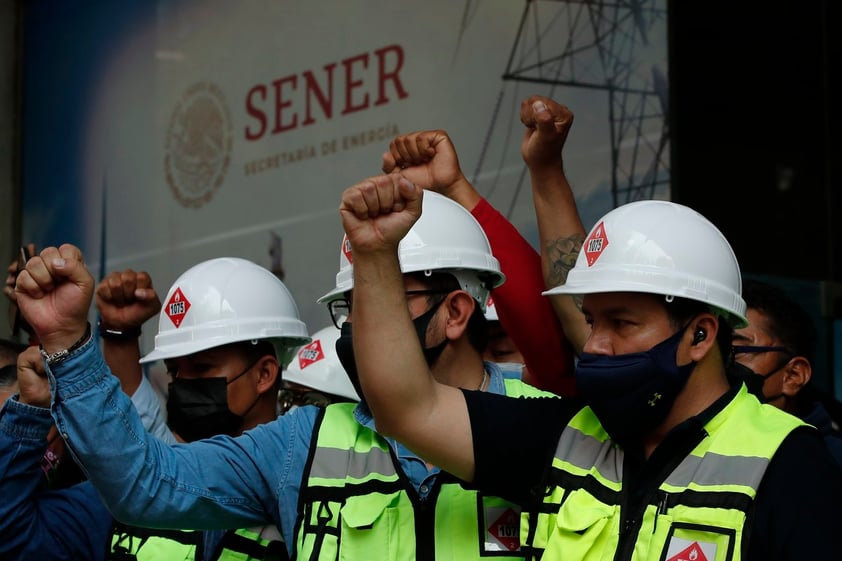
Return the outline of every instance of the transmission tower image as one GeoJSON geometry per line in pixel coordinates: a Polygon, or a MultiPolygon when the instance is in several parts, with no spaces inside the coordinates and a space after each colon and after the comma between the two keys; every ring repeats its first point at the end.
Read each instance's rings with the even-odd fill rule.
{"type": "MultiPolygon", "coordinates": [[[[518,112],[507,105],[510,89],[541,88],[547,96],[562,102],[573,94],[591,99],[588,109],[591,118],[607,119],[611,206],[615,206],[636,200],[668,197],[670,178],[669,145],[669,96],[666,72],[666,0],[592,1],[574,1],[526,0],[508,61],[502,76],[502,85],[481,152],[474,181],[488,163],[491,137],[503,134],[510,136],[509,145],[520,140],[520,134],[513,127],[509,133],[502,133],[501,115],[517,117],[518,112]],[[605,104],[596,105],[592,98],[605,98],[605,104]]],[[[510,215],[522,186],[526,170],[522,170],[520,182],[508,202],[510,215]]],[[[571,106],[576,118],[577,127],[582,112],[571,106]]],[[[520,99],[511,98],[512,107],[520,99]]]]}

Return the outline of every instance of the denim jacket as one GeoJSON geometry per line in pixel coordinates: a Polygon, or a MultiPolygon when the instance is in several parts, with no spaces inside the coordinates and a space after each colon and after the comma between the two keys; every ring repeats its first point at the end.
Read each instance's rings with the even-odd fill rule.
{"type": "MultiPolygon", "coordinates": [[[[300,407],[273,421],[254,428],[237,437],[219,436],[186,444],[167,445],[145,431],[138,415],[110,372],[94,341],[89,341],[64,361],[47,369],[53,393],[53,413],[60,431],[114,515],[126,523],[164,528],[201,529],[246,528],[272,523],[280,528],[291,554],[300,486],[318,410],[315,406],[300,407]]],[[[422,497],[439,469],[428,470],[423,461],[402,446],[397,446],[401,465],[422,497]]],[[[503,372],[496,364],[485,363],[491,375],[489,391],[504,393],[503,372]]],[[[373,428],[373,420],[362,402],[353,412],[358,422],[373,428]]]]}
{"type": "Polygon", "coordinates": [[[112,523],[110,514],[89,482],[80,483],[66,488],[51,490],[46,488],[44,475],[41,469],[41,459],[47,448],[47,435],[53,422],[48,410],[20,403],[13,395],[0,410],[0,537],[0,559],[14,560],[35,559],[50,561],[83,559],[95,561],[104,559],[112,523]]]}
{"type": "MultiPolygon", "coordinates": [[[[40,464],[48,444],[46,439],[53,422],[49,410],[20,403],[17,395],[9,398],[4,406],[0,406],[0,538],[0,560],[35,559],[42,561],[79,560],[99,561],[104,559],[108,548],[113,520],[92,484],[88,481],[60,489],[47,489],[40,464]]],[[[141,425],[174,442],[174,438],[163,423],[159,400],[148,380],[144,379],[131,400],[143,420],[141,425]]]]}

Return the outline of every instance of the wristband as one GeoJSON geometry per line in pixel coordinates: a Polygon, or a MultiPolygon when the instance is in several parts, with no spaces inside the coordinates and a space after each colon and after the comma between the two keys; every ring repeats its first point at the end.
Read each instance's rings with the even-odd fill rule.
{"type": "Polygon", "coordinates": [[[99,335],[102,339],[124,341],[134,340],[141,336],[142,331],[140,326],[137,327],[122,329],[111,328],[104,326],[100,320],[97,320],[97,326],[99,335]]]}
{"type": "Polygon", "coordinates": [[[82,337],[66,349],[61,350],[53,353],[47,353],[42,345],[40,348],[40,353],[48,365],[51,366],[58,364],[68,358],[72,352],[83,346],[91,337],[91,325],[89,321],[86,325],[86,329],[82,337]]]}

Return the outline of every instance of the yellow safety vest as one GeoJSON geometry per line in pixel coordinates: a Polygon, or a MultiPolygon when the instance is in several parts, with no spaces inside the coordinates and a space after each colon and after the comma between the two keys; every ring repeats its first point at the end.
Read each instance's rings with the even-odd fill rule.
{"type": "Polygon", "coordinates": [[[621,502],[623,495],[623,450],[611,441],[590,408],[585,408],[572,419],[560,436],[542,504],[535,512],[524,513],[521,534],[527,556],[546,561],[626,559],[632,561],[691,559],[714,561],[739,561],[748,543],[743,543],[743,527],[770,459],[788,434],[804,422],[770,405],[761,405],[743,386],[734,399],[705,425],[706,436],[672,470],[649,499],[641,516],[622,527],[621,502]]]}
{"type": "MultiPolygon", "coordinates": [[[[502,499],[464,489],[456,478],[444,472],[437,475],[435,485],[425,501],[421,501],[386,440],[380,435],[356,422],[353,415],[354,404],[331,404],[319,415],[314,432],[311,457],[305,469],[299,504],[299,514],[296,526],[296,559],[303,560],[364,559],[368,561],[413,561],[418,560],[467,561],[491,558],[498,560],[521,560],[519,532],[520,508],[502,499]]],[[[514,397],[552,395],[515,379],[505,379],[506,394],[514,397]]]]}
{"type": "MultiPolygon", "coordinates": [[[[203,543],[203,531],[149,529],[125,525],[115,522],[115,527],[112,533],[112,547],[107,559],[115,561],[195,561],[203,543]]],[[[244,529],[227,532],[222,542],[223,548],[218,561],[288,561],[287,549],[283,542],[263,539],[257,533],[244,529]]],[[[201,554],[202,559],[207,558],[201,554]]]]}

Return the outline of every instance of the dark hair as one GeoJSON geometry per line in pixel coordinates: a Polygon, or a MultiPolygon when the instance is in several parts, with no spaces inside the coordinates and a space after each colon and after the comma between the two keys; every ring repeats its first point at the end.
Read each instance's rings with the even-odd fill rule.
{"type": "MultiPolygon", "coordinates": [[[[812,366],[815,358],[818,338],[815,323],[806,310],[802,307],[782,289],[769,283],[756,279],[744,279],[742,293],[748,308],[763,314],[767,321],[767,326],[772,335],[778,339],[781,345],[789,349],[794,355],[806,358],[812,366]]],[[[811,379],[794,397],[802,408],[813,401],[821,402],[837,425],[842,424],[842,403],[831,393],[821,388],[811,379]]]]}
{"type": "MultiPolygon", "coordinates": [[[[251,340],[232,343],[231,346],[241,352],[245,358],[247,363],[251,365],[255,364],[262,356],[271,355],[280,361],[277,355],[276,349],[272,342],[268,340],[262,339],[254,341],[251,340]]],[[[282,379],[282,373],[283,365],[279,363],[278,374],[275,381],[276,388],[280,390],[282,379]]]]}
{"type": "Polygon", "coordinates": [[[275,347],[269,340],[258,340],[256,341],[243,341],[231,344],[232,346],[238,348],[244,355],[248,362],[253,362],[266,355],[270,355],[277,358],[275,347]]]}
{"type": "Polygon", "coordinates": [[[769,330],[780,341],[781,345],[788,348],[795,355],[804,357],[813,364],[815,358],[817,339],[817,332],[814,322],[807,312],[781,289],[769,283],[755,279],[744,279],[742,294],[748,308],[756,310],[766,317],[769,330]]]}
{"type": "Polygon", "coordinates": [[[701,313],[714,313],[718,320],[717,340],[724,366],[729,367],[733,361],[732,350],[732,342],[734,330],[723,315],[702,302],[676,296],[670,303],[662,299],[665,305],[670,322],[676,329],[683,327],[695,316],[701,313]]]}
{"type": "MultiPolygon", "coordinates": [[[[428,302],[431,306],[440,302],[451,292],[462,289],[460,283],[453,274],[442,272],[434,272],[428,276],[422,272],[414,272],[407,275],[422,283],[431,290],[441,290],[441,294],[427,295],[428,302]]],[[[474,298],[475,306],[467,325],[466,331],[469,343],[480,355],[484,352],[488,344],[488,333],[487,320],[478,301],[474,298]]]]}

